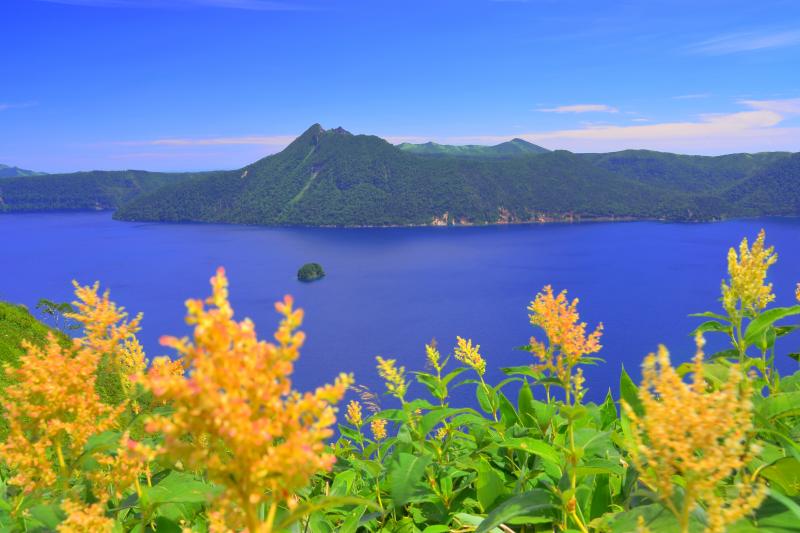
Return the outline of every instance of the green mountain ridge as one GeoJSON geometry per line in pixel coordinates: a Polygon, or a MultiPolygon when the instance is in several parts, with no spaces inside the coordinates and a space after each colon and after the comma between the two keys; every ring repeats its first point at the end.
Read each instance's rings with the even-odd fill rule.
{"type": "Polygon", "coordinates": [[[67,210],[107,210],[116,209],[138,197],[173,182],[191,178],[200,177],[206,173],[164,173],[131,170],[127,171],[90,171],[65,174],[50,174],[10,178],[0,181],[0,212],[67,210]]]}
{"type": "Polygon", "coordinates": [[[20,168],[15,166],[11,166],[0,164],[0,178],[7,178],[18,177],[31,176],[42,175],[46,173],[44,173],[20,168]]]}
{"type": "Polygon", "coordinates": [[[549,151],[519,138],[493,147],[475,146],[456,147],[431,143],[396,146],[374,135],[354,135],[341,128],[326,130],[316,123],[283,150],[237,170],[186,174],[152,173],[140,171],[91,172],[5,180],[0,184],[0,210],[11,211],[42,209],[116,209],[114,217],[120,220],[235,223],[269,225],[354,226],[476,224],[571,220],[619,219],[705,220],[760,215],[800,215],[800,154],[778,152],[716,156],[692,156],[634,149],[604,154],[578,154],[562,150],[549,151]]]}
{"type": "Polygon", "coordinates": [[[492,157],[503,158],[546,153],[551,151],[517,137],[509,141],[494,146],[476,145],[444,145],[433,142],[418,144],[402,143],[396,146],[401,150],[418,155],[439,156],[470,157],[492,157]]]}

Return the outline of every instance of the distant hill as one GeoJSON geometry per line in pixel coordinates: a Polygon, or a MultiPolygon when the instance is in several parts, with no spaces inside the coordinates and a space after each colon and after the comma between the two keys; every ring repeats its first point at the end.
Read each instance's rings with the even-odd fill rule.
{"type": "Polygon", "coordinates": [[[475,145],[443,145],[432,142],[421,144],[402,143],[396,146],[401,150],[418,155],[487,158],[504,158],[546,153],[550,150],[515,137],[510,141],[493,146],[475,145]]]}
{"type": "Polygon", "coordinates": [[[518,139],[495,146],[395,145],[371,135],[354,135],[341,128],[326,130],[316,123],[282,151],[237,170],[187,174],[152,173],[139,171],[79,173],[7,179],[0,182],[0,210],[11,211],[42,209],[116,209],[115,218],[129,220],[210,222],[276,225],[320,225],[325,226],[477,224],[569,220],[620,219],[705,220],[757,215],[800,215],[800,154],[783,153],[735,154],[717,157],[691,156],[640,150],[630,150],[605,154],[577,154],[562,150],[550,151],[518,139]]]}
{"type": "Polygon", "coordinates": [[[23,169],[2,164],[0,164],[0,178],[4,178],[19,177],[40,175],[44,174],[44,173],[23,169]]]}
{"type": "Polygon", "coordinates": [[[625,150],[611,153],[581,154],[580,156],[597,166],[646,184],[671,189],[678,189],[689,192],[705,192],[718,190],[729,186],[737,181],[754,175],[772,163],[786,158],[792,154],[788,152],[770,152],[750,154],[734,154],[719,156],[693,156],[645,150],[625,150]]]}
{"type": "Polygon", "coordinates": [[[86,210],[101,210],[116,209],[137,197],[171,183],[195,177],[200,177],[204,173],[157,173],[141,171],[90,171],[65,174],[50,174],[11,178],[0,181],[0,211],[86,210]]]}

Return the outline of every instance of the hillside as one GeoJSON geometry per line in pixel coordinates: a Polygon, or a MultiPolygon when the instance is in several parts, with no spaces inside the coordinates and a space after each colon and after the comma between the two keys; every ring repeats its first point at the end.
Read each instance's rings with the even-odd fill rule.
{"type": "Polygon", "coordinates": [[[549,150],[521,139],[517,138],[494,146],[476,145],[443,145],[432,142],[421,144],[402,143],[396,146],[401,150],[418,155],[489,158],[504,158],[547,153],[549,150]]]}
{"type": "Polygon", "coordinates": [[[234,173],[217,173],[166,187],[140,197],[120,209],[115,217],[128,220],[197,221],[277,225],[392,225],[446,223],[486,223],[572,217],[647,217],[692,218],[700,209],[696,200],[678,192],[663,192],[600,168],[569,152],[559,151],[524,157],[498,158],[424,157],[402,150],[375,136],[353,135],[341,129],[330,130],[314,125],[279,154],[267,157],[234,173]]]}
{"type": "Polygon", "coordinates": [[[199,177],[204,174],[155,173],[142,171],[91,171],[66,174],[53,174],[11,178],[5,179],[0,183],[0,211],[85,210],[96,210],[115,209],[141,195],[155,190],[170,183],[194,177],[199,177]]]}
{"type": "Polygon", "coordinates": [[[796,153],[775,161],[762,170],[725,191],[724,198],[726,202],[734,202],[747,214],[752,216],[765,215],[790,216],[800,214],[800,153],[796,153]]]}
{"type": "Polygon", "coordinates": [[[0,178],[4,178],[19,177],[41,175],[44,174],[39,172],[23,169],[18,167],[0,164],[0,178]]]}
{"type": "Polygon", "coordinates": [[[579,154],[580,156],[597,166],[646,184],[669,189],[678,189],[689,192],[712,192],[729,186],[754,175],[772,163],[788,157],[790,152],[771,152],[751,154],[734,154],[719,156],[695,156],[643,150],[625,150],[620,152],[579,154]]]}
{"type": "Polygon", "coordinates": [[[451,146],[432,143],[395,146],[376,136],[354,135],[341,128],[326,130],[316,123],[282,151],[237,170],[179,174],[136,171],[97,171],[3,179],[0,183],[0,211],[116,209],[115,218],[125,220],[213,222],[272,225],[320,225],[343,226],[382,225],[475,224],[562,220],[621,219],[704,220],[741,216],[800,214],[798,154],[779,152],[717,156],[692,156],[635,149],[605,154],[577,154],[562,150],[549,151],[518,138],[495,146],[451,146]]]}

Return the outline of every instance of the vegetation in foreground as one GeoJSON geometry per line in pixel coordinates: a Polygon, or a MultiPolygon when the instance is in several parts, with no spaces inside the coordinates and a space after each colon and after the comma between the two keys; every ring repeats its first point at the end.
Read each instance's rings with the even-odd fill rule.
{"type": "Polygon", "coordinates": [[[304,394],[292,389],[291,375],[305,337],[299,330],[303,315],[289,296],[275,306],[282,319],[271,343],[258,339],[252,321],[234,321],[223,270],[213,276],[211,297],[187,302],[187,322],[195,328],[191,338],[164,337],[163,344],[176,350],[177,359],[155,358],[148,369],[137,336],[140,317],[131,318],[95,286],[77,286],[74,319],[84,334],[65,346],[52,331],[46,341],[27,340],[17,365],[7,365],[3,404],[9,432],[0,446],[0,528],[6,531],[95,531],[404,532],[530,532],[547,531],[696,532],[796,531],[800,513],[800,373],[782,377],[774,368],[776,342],[795,339],[796,325],[777,325],[780,320],[800,314],[800,306],[769,307],[774,298],[766,273],[777,258],[761,233],[751,247],[746,240],[728,255],[729,279],[722,284],[722,310],[698,315],[708,319],[697,328],[697,352],[692,362],[674,367],[665,346],[645,358],[640,388],[623,371],[618,402],[609,396],[601,405],[585,401],[584,365],[601,363],[602,325],[592,329],[580,321],[577,301],[546,286],[528,307],[531,323],[541,333],[531,338],[519,366],[503,369],[508,378],[496,384],[485,381],[487,361],[471,339],[458,338],[450,356],[433,342],[425,348],[426,370],[409,372],[393,360],[377,357],[377,369],[386,386],[386,407],[375,392],[354,386],[352,374],[340,374],[332,384],[304,394]],[[703,351],[703,334],[727,335],[731,348],[708,356],[703,351]],[[474,389],[478,407],[452,405],[448,394],[457,386],[474,389]],[[333,440],[338,408],[348,389],[359,395],[348,403],[333,440]],[[97,383],[116,379],[118,396],[104,399],[97,383]]]}

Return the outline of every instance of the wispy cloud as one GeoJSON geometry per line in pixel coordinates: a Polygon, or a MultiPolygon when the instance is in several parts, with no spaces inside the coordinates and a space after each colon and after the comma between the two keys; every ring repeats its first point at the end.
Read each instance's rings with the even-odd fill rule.
{"type": "MultiPolygon", "coordinates": [[[[578,152],[594,152],[620,150],[628,148],[645,148],[687,153],[723,153],[780,150],[800,151],[800,128],[783,126],[782,122],[792,115],[800,114],[800,98],[781,100],[751,100],[738,102],[748,109],[732,113],[699,115],[695,120],[626,125],[604,125],[590,124],[581,128],[495,135],[485,135],[432,138],[413,137],[406,142],[424,142],[430,140],[451,144],[496,144],[517,137],[548,147],[568,149],[578,152]]],[[[401,142],[406,139],[395,135],[391,142],[401,142]]]]}
{"type": "Polygon", "coordinates": [[[538,108],[536,111],[552,113],[581,113],[594,112],[617,113],[619,110],[615,107],[603,104],[577,104],[573,105],[566,105],[549,108],[538,108]]]}
{"type": "Polygon", "coordinates": [[[120,8],[180,8],[203,7],[222,8],[257,11],[277,11],[304,10],[309,8],[305,6],[289,2],[281,2],[269,0],[36,0],[42,2],[69,5],[91,7],[120,8]]]}
{"type": "Polygon", "coordinates": [[[694,94],[687,94],[674,96],[671,98],[677,100],[700,99],[708,98],[712,95],[709,93],[696,93],[694,94]]]}
{"type": "Polygon", "coordinates": [[[739,103],[754,109],[772,111],[789,115],[800,114],[800,98],[792,98],[790,99],[756,100],[740,100],[739,103]]]}
{"type": "Polygon", "coordinates": [[[118,141],[110,143],[119,146],[154,146],[177,147],[206,146],[220,146],[243,145],[268,146],[280,146],[287,145],[295,139],[295,136],[287,135],[259,136],[249,135],[247,136],[239,136],[204,138],[164,138],[148,140],[118,141]]]}
{"type": "Polygon", "coordinates": [[[36,105],[36,102],[9,103],[4,103],[0,102],[0,112],[5,111],[11,109],[15,109],[32,107],[36,105]]]}
{"type": "Polygon", "coordinates": [[[765,33],[740,33],[723,35],[689,45],[686,49],[691,53],[710,55],[722,55],[735,53],[793,46],[800,44],[800,30],[791,30],[765,33]]]}

